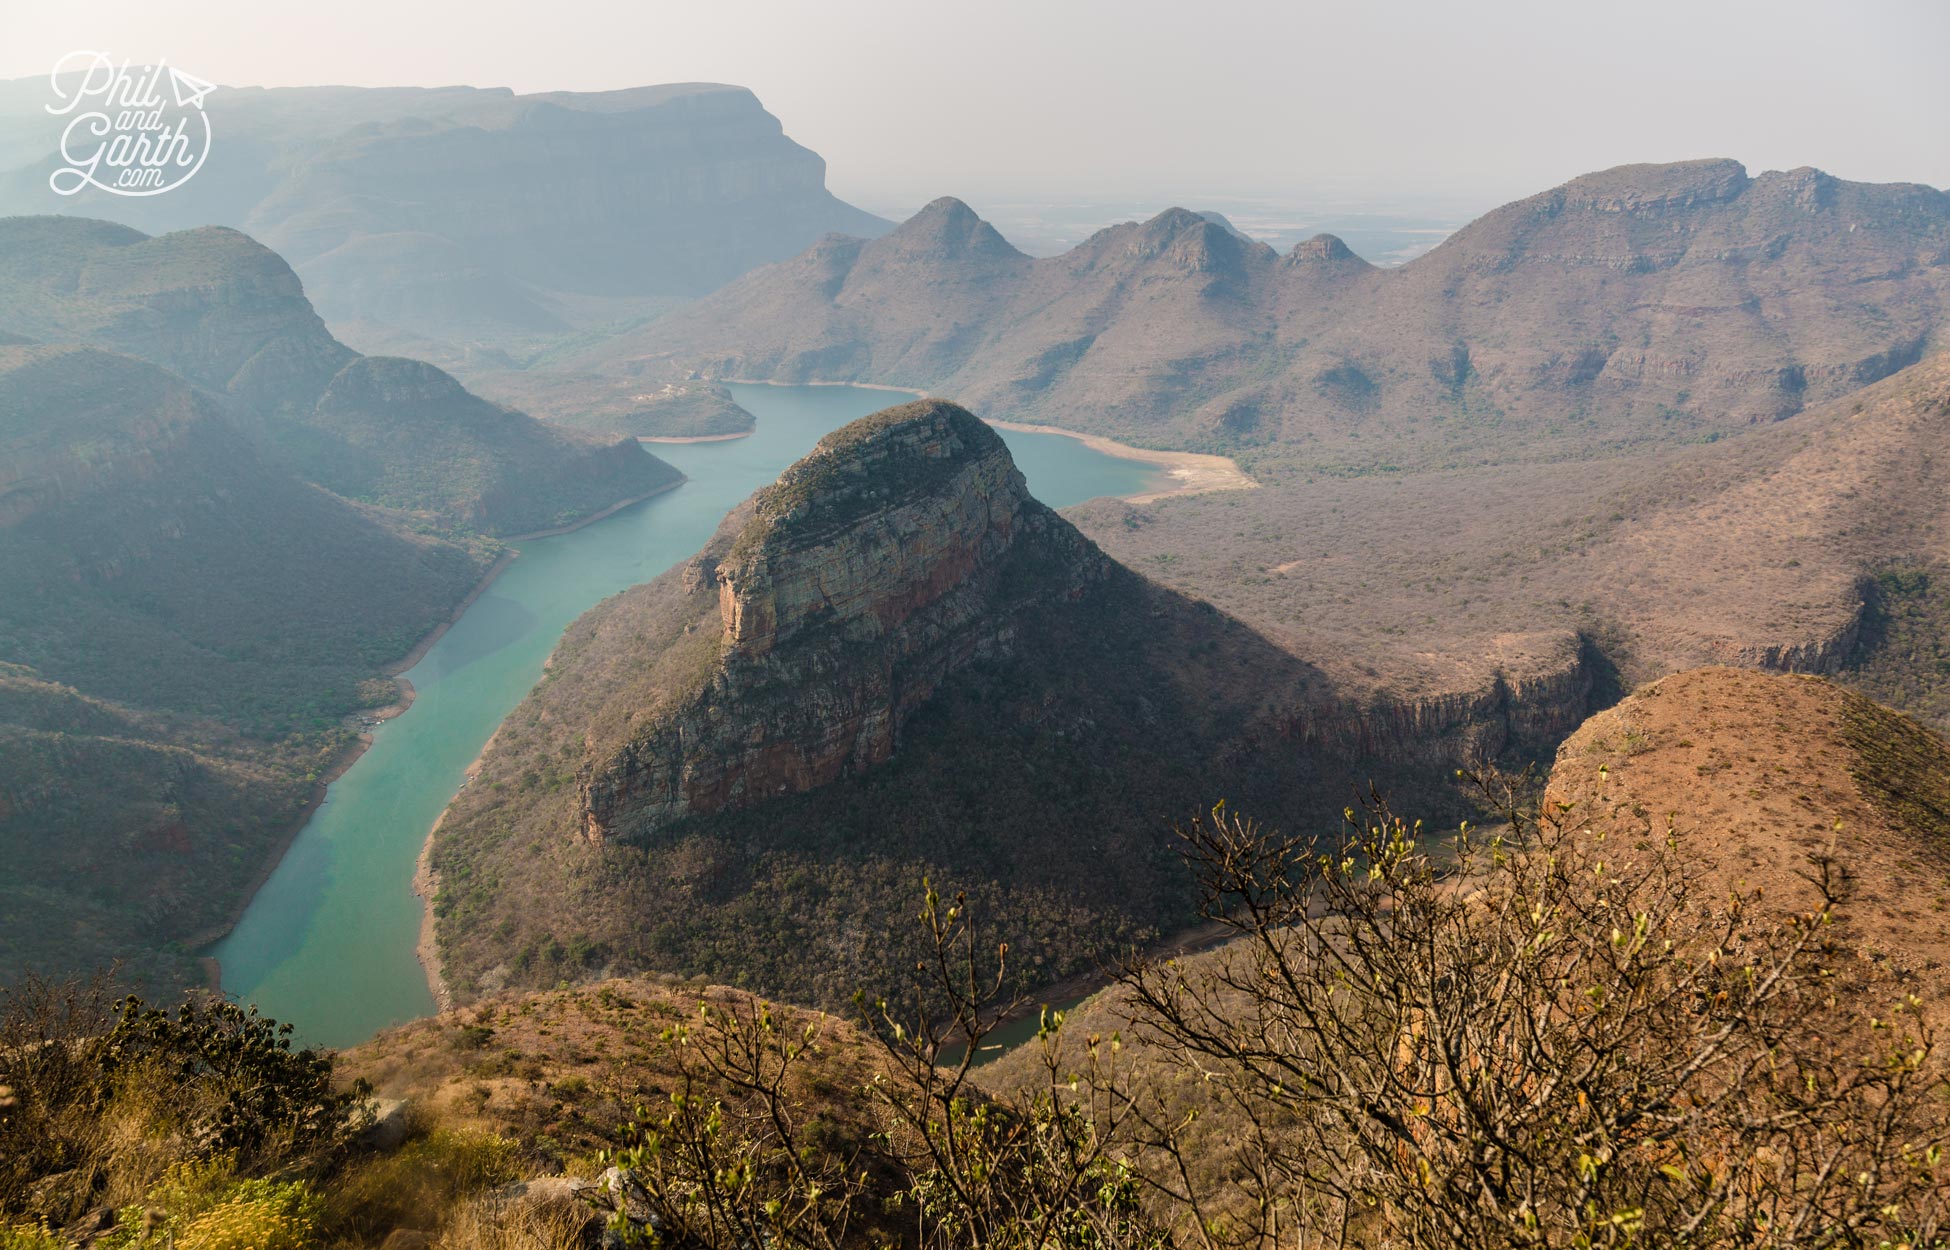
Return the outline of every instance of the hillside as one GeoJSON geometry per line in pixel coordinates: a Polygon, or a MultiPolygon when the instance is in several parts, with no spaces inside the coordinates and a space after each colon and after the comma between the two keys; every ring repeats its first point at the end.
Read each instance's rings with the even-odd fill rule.
{"type": "Polygon", "coordinates": [[[233,417],[298,474],[350,498],[418,513],[437,525],[510,535],[569,523],[668,486],[678,475],[632,442],[562,432],[475,397],[438,369],[412,362],[361,357],[334,339],[307,301],[299,280],[280,256],[232,229],[203,228],[152,238],[118,225],[78,217],[0,219],[0,327],[41,342],[81,342],[149,360],[237,404],[233,417]]]}
{"type": "MultiPolygon", "coordinates": [[[[273,1244],[575,1247],[645,1229],[687,1245],[945,1246],[971,1244],[1266,1245],[1274,1233],[1422,1244],[1416,1226],[1467,1224],[1448,1246],[1528,1245],[1541,1227],[1603,1234],[1623,1199],[1650,1194],[1634,1225],[1653,1242],[1748,1243],[1754,1208],[1885,1237],[1934,1228],[1945,1210],[1940,1059],[1897,998],[1942,976],[1935,944],[1891,949],[1890,925],[1918,934],[1913,897],[1947,866],[1950,746],[1906,719],[1821,681],[1709,668],[1668,678],[1588,721],[1560,754],[1545,807],[1568,818],[1550,853],[1428,859],[1403,823],[1351,821],[1372,839],[1347,861],[1217,813],[1189,846],[1203,849],[1209,905],[1243,931],[1240,944],[1139,968],[988,1068],[961,1067],[955,1023],[990,1019],[989,972],[1017,954],[1011,930],[943,893],[901,923],[936,932],[923,958],[870,979],[851,1019],[764,1000],[747,991],[659,973],[485,997],[336,1054],[293,1050],[276,1025],[216,999],[160,1011],[114,1005],[105,987],[30,986],[0,1002],[0,1215],[24,1250],[135,1239],[141,1228],[183,1229],[185,1245],[214,1227],[273,1244]],[[1838,852],[1856,886],[1839,926],[1774,927],[1811,902],[1787,873],[1808,849],[1838,852]],[[1656,1146],[1568,1172],[1560,1154],[1586,1132],[1626,1130],[1656,1146]],[[1486,1155],[1539,1196],[1521,1213],[1466,1183],[1486,1155]],[[1769,1167],[1734,1167],[1735,1198],[1720,1183],[1726,1141],[1751,1138],[1769,1167]],[[1730,1098],[1728,1073],[1753,1076],[1730,1098]]],[[[763,540],[847,517],[787,490],[763,540]]]]}
{"type": "MultiPolygon", "coordinates": [[[[1917,722],[1822,678],[1704,667],[1667,676],[1592,716],[1562,744],[1548,776],[1545,805],[1570,804],[1565,820],[1641,839],[1677,834],[1677,853],[1713,907],[1730,891],[1759,892],[1759,906],[1776,915],[1817,906],[1819,897],[1800,873],[1812,871],[1809,855],[1831,855],[1847,872],[1851,890],[1840,912],[1845,944],[1872,963],[1933,991],[1950,977],[1941,913],[1950,906],[1950,743],[1917,722]]],[[[1112,985],[1069,1012],[1066,1027],[1077,1035],[1118,1031],[1142,1050],[1144,1034],[1132,1032],[1132,1003],[1126,988],[1112,985]]],[[[1039,1077],[1034,1048],[1020,1048],[983,1070],[982,1083],[997,1091],[1030,1083],[1039,1077]]],[[[1210,973],[1240,958],[1239,946],[1180,956],[1185,965],[1210,973]]]]}
{"type": "Polygon", "coordinates": [[[1759,906],[1782,912],[1818,907],[1819,895],[1801,875],[1812,870],[1810,856],[1831,856],[1847,875],[1849,890],[1842,912],[1842,941],[1854,953],[1937,991],[1950,979],[1950,947],[1942,918],[1950,909],[1950,743],[1912,720],[1824,680],[1709,668],[1664,677],[1587,722],[1559,751],[1545,801],[1579,804],[1579,817],[1636,836],[1663,834],[1671,817],[1687,858],[1720,893],[1759,891],[1759,906]]]}
{"type": "MultiPolygon", "coordinates": [[[[1029,497],[999,437],[959,407],[925,400],[884,411],[842,429],[731,517],[693,562],[596,607],[568,630],[542,683],[506,721],[434,837],[439,948],[451,985],[461,996],[647,967],[700,975],[811,1003],[835,1003],[893,963],[912,937],[900,923],[922,876],[966,882],[1012,931],[1025,979],[1049,980],[1186,923],[1186,886],[1168,829],[1221,798],[1311,820],[1340,810],[1372,768],[1449,805],[1439,780],[1463,751],[1552,742],[1550,707],[1457,709],[1447,722],[1391,726],[1394,758],[1335,718],[1340,703],[1318,673],[1209,606],[1163,589],[1112,562],[1065,521],[1029,497]]],[[[1587,686],[1561,693],[1581,719],[1587,686]]]]}
{"type": "MultiPolygon", "coordinates": [[[[1594,715],[1563,744],[1551,771],[1543,809],[1559,813],[1583,848],[1620,868],[1676,834],[1673,863],[1691,882],[1687,905],[1664,932],[1676,943],[1720,931],[1730,891],[1738,891],[1762,927],[1820,906],[1819,894],[1797,874],[1814,870],[1808,855],[1832,855],[1847,874],[1848,888],[1835,929],[1840,950],[1863,957],[1859,965],[1824,949],[1817,963],[1850,977],[1894,978],[1871,987],[1870,998],[1827,1022],[1838,1044],[1875,1016],[1890,1025],[1888,1004],[1908,989],[1940,1016],[1940,991],[1950,973],[1940,913],[1950,905],[1950,743],[1911,720],[1819,678],[1706,667],[1669,676],[1594,715]]],[[[1063,1014],[1057,1071],[1085,1073],[1084,1090],[1108,1075],[1088,1072],[1085,1038],[1119,1038],[1114,1080],[1147,1102],[1156,1097],[1163,1122],[1179,1124],[1188,1170],[1184,1182],[1221,1196],[1213,1207],[1232,1221],[1250,1218],[1249,1184],[1263,1160],[1255,1152],[1250,1097],[1226,1079],[1227,1065],[1171,1045],[1129,983],[1120,981],[1063,1014]]],[[[1212,950],[1177,957],[1170,965],[1221,1019],[1246,1025],[1264,1010],[1266,949],[1249,936],[1212,950]]],[[[1048,1079],[1040,1046],[1026,1043],[976,1071],[977,1083],[998,1096],[1042,1088],[1048,1079]]],[[[1755,950],[1735,946],[1727,954],[1749,960],[1755,950]]],[[[1832,982],[1817,991],[1832,1004],[1832,982]]]]}
{"type": "Polygon", "coordinates": [[[1581,639],[1626,687],[1703,663],[1825,672],[1937,725],[1950,726],[1942,649],[1945,476],[1940,449],[1950,408],[1950,357],[1936,355],[1861,391],[1731,439],[1543,466],[1275,479],[1250,494],[1192,497],[1139,507],[1098,500],[1069,515],[1113,557],[1222,608],[1332,675],[1344,689],[1368,688],[1430,706],[1539,671],[1558,671],[1581,639]]]}
{"type": "Polygon", "coordinates": [[[8,742],[0,777],[0,839],[8,847],[10,906],[0,908],[0,974],[24,967],[86,967],[123,957],[136,978],[177,984],[195,974],[181,942],[224,921],[310,796],[311,783],[351,741],[339,722],[350,711],[393,701],[392,684],[371,680],[443,620],[486,570],[491,550],[407,532],[397,518],[349,503],[267,464],[205,394],[153,365],[86,347],[0,347],[0,730],[8,742]]]}
{"type": "MultiPolygon", "coordinates": [[[[699,1022],[699,1007],[750,1011],[751,998],[737,991],[648,976],[610,980],[548,992],[496,995],[467,1007],[390,1030],[339,1057],[342,1080],[368,1079],[379,1098],[408,1100],[423,1119],[446,1127],[493,1131],[533,1146],[553,1170],[576,1165],[614,1144],[633,1106],[664,1106],[682,1083],[679,1050],[663,1031],[699,1022]]],[[[862,1141],[874,1130],[870,1104],[857,1096],[886,1064],[877,1047],[848,1020],[783,1005],[776,1007],[788,1036],[812,1027],[819,1051],[814,1070],[792,1083],[792,1095],[834,1128],[836,1139],[862,1141]]]]}
{"type": "Polygon", "coordinates": [[[736,403],[727,387],[716,383],[690,380],[665,383],[646,390],[629,380],[590,375],[537,374],[518,369],[470,373],[469,384],[479,393],[566,428],[647,439],[722,438],[751,433],[757,423],[752,414],[736,403]]]}
{"type": "Polygon", "coordinates": [[[0,152],[12,153],[0,175],[0,214],[79,211],[160,233],[213,223],[250,231],[293,262],[322,314],[332,322],[362,322],[392,354],[413,334],[451,341],[543,342],[577,329],[639,319],[678,298],[699,295],[758,265],[789,257],[830,230],[872,235],[889,224],[837,200],[824,186],[825,162],[784,135],[780,122],[745,88],[705,83],[672,84],[609,92],[516,94],[503,88],[218,88],[205,103],[222,136],[221,160],[169,196],[140,200],[93,193],[62,201],[46,189],[52,133],[40,112],[46,83],[0,84],[0,101],[19,102],[0,114],[0,152]]]}
{"type": "Polygon", "coordinates": [[[1928,187],[1847,183],[1810,169],[1750,176],[1732,160],[1609,169],[1491,212],[1399,270],[1377,270],[1325,235],[1281,255],[1183,208],[1106,229],[1064,255],[1033,260],[1014,250],[960,201],[940,200],[875,241],[833,238],[587,353],[574,364],[652,378],[695,366],[717,376],[892,383],[960,396],[976,410],[1167,445],[1219,449],[1266,446],[1268,458],[1335,470],[1544,459],[1603,446],[1676,440],[1784,417],[1914,362],[1950,319],[1950,196],[1928,187]]]}

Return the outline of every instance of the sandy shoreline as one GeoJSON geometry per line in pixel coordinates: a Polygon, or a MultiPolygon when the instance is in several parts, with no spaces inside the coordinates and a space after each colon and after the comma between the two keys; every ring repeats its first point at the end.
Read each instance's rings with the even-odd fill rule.
{"type": "Polygon", "coordinates": [[[648,444],[674,444],[679,445],[731,441],[751,436],[755,430],[728,433],[690,436],[637,436],[637,442],[648,444]]]}
{"type": "MultiPolygon", "coordinates": [[[[1230,458],[1214,454],[1144,449],[1123,444],[1106,437],[1047,425],[985,417],[981,418],[992,427],[1018,432],[1053,434],[1077,440],[1092,449],[1109,456],[1157,465],[1171,478],[1172,484],[1164,489],[1120,497],[1128,503],[1145,504],[1175,496],[1239,489],[1255,489],[1259,485],[1230,458]]],[[[931,394],[927,390],[883,384],[819,381],[796,383],[725,377],[717,381],[739,385],[843,387],[899,393],[924,398],[931,394]]]]}
{"type": "MultiPolygon", "coordinates": [[[[453,801],[450,797],[449,803],[432,825],[419,853],[412,883],[413,892],[422,900],[422,917],[415,955],[424,972],[438,1011],[449,1010],[454,1004],[453,996],[444,979],[444,969],[439,955],[435,927],[434,903],[440,881],[431,864],[431,852],[434,839],[453,801]]],[[[476,780],[486,755],[498,740],[500,729],[498,725],[466,770],[462,788],[476,780]]]]}
{"type": "Polygon", "coordinates": [[[1074,439],[1105,455],[1157,465],[1165,470],[1174,482],[1169,488],[1120,497],[1129,503],[1144,504],[1175,496],[1238,489],[1256,489],[1259,484],[1227,457],[1214,454],[1153,450],[1129,446],[1100,435],[1079,432],[1046,425],[989,418],[982,418],[991,426],[1018,432],[1053,434],[1074,439]]]}
{"type": "Polygon", "coordinates": [[[444,974],[438,951],[435,929],[434,903],[438,888],[438,880],[431,866],[431,852],[434,836],[445,813],[443,809],[442,817],[436,820],[418,855],[411,888],[422,903],[422,917],[415,949],[416,957],[422,968],[437,1012],[449,1010],[454,1004],[452,995],[444,980],[444,974]]]}

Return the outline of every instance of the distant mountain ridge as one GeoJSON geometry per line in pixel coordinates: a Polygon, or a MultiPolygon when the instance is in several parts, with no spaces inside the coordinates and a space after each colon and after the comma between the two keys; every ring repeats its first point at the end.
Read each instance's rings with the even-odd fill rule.
{"type": "Polygon", "coordinates": [[[677,473],[629,439],[593,437],[551,427],[478,398],[431,365],[361,356],[332,337],[281,256],[237,231],[214,226],[151,238],[123,226],[78,217],[0,218],[0,329],[37,342],[84,342],[149,360],[232,402],[232,420],[260,437],[299,474],[348,497],[423,514],[438,524],[509,536],[570,523],[676,482],[677,473]]]}
{"type": "Polygon", "coordinates": [[[1646,441],[1776,419],[1915,362],[1950,322],[1950,194],[1929,187],[1849,183],[1810,169],[1750,176],[1736,161],[1712,160],[1608,169],[1491,212],[1406,266],[1380,271],[1325,235],[1281,255],[1198,214],[1175,208],[1144,222],[1109,227],[1063,255],[1035,261],[1014,251],[961,201],[937,200],[889,235],[869,241],[834,238],[584,354],[571,365],[643,378],[687,371],[781,381],[872,381],[950,393],[978,410],[1173,446],[1282,448],[1314,465],[1363,465],[1538,455],[1604,442],[1646,441]]]}
{"type": "Polygon", "coordinates": [[[171,194],[144,200],[94,193],[63,201],[46,188],[57,131],[42,111],[47,83],[39,79],[0,84],[0,213],[82,212],[159,233],[214,223],[247,230],[293,262],[325,318],[462,341],[554,334],[579,325],[643,315],[655,301],[699,295],[756,266],[790,256],[827,231],[875,234],[891,225],[833,197],[824,186],[824,160],[786,137],[778,120],[745,88],[707,83],[672,84],[609,92],[516,94],[503,88],[218,88],[205,102],[217,134],[206,169],[171,194]]]}

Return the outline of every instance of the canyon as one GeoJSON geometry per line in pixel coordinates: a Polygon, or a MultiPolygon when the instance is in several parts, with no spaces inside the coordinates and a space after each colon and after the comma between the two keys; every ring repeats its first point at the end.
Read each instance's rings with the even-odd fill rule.
{"type": "Polygon", "coordinates": [[[906,954],[903,893],[922,877],[971,882],[1025,953],[1023,976],[1048,981],[1188,924],[1186,885],[1169,830],[1221,799],[1300,832],[1330,821],[1372,781],[1437,814],[1466,811],[1453,786],[1453,770],[1484,755],[1546,751],[1588,713],[1598,683],[1578,653],[1552,683],[1513,685],[1494,698],[1409,707],[1367,703],[1227,614],[1135,574],[1030,496],[998,435],[959,405],[923,399],[845,425],[734,512],[693,560],[592,610],[567,629],[541,683],[504,722],[432,842],[437,946],[449,987],[462,1001],[505,988],[649,967],[747,983],[800,1001],[835,1002],[906,954]]]}

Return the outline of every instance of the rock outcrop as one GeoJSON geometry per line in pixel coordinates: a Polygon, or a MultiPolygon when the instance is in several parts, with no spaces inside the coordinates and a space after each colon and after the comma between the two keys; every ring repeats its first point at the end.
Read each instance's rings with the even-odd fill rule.
{"type": "Polygon", "coordinates": [[[433,849],[442,962],[457,996],[641,967],[733,980],[803,1001],[838,1002],[914,955],[910,893],[923,878],[962,889],[1018,951],[1025,985],[1051,980],[1196,921],[1171,828],[1222,800],[1294,833],[1328,829],[1371,781],[1423,816],[1461,815],[1452,772],[1468,750],[1546,749],[1583,714],[1593,681],[1577,650],[1510,640],[1511,681],[1483,700],[1402,711],[1351,703],[1313,667],[1227,614],[1138,576],[1029,495],[1002,441],[957,405],[926,400],[890,409],[842,429],[731,516],[695,560],[594,609],[568,629],[544,680],[509,718],[440,825],[433,849]]]}
{"type": "Polygon", "coordinates": [[[701,555],[687,571],[691,586],[715,584],[722,641],[717,671],[696,697],[598,768],[581,786],[582,827],[592,838],[639,833],[685,815],[710,813],[814,788],[880,764],[893,753],[907,721],[951,675],[975,661],[1005,658],[1014,646],[1016,617],[1056,598],[1075,598],[1109,574],[1109,562],[1062,519],[1030,497],[999,436],[952,403],[922,401],[877,414],[831,438],[755,499],[751,515],[723,556],[701,555]]]}

